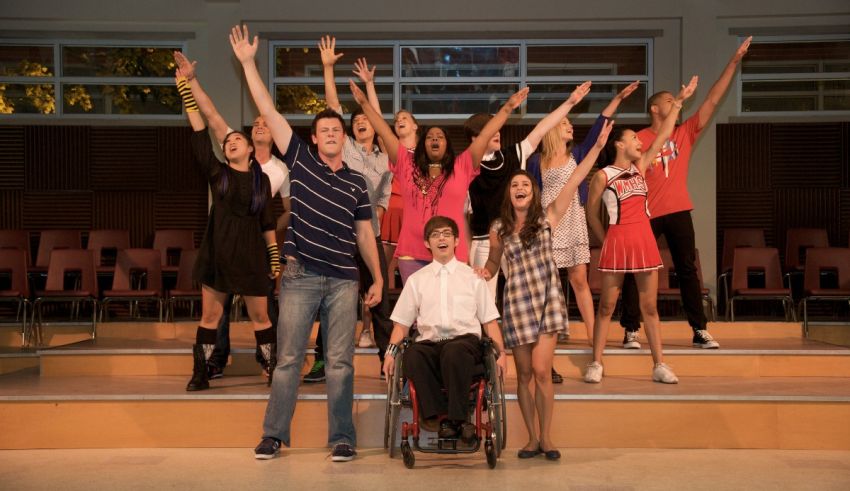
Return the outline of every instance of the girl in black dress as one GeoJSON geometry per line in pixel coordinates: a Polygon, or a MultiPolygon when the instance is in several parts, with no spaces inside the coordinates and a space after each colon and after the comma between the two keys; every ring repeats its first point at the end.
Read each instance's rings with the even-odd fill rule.
{"type": "Polygon", "coordinates": [[[244,300],[255,331],[258,359],[270,377],[276,362],[276,335],[267,314],[267,295],[274,279],[279,273],[279,254],[275,236],[275,221],[272,210],[269,179],[251,158],[253,150],[250,138],[240,131],[233,131],[224,138],[222,147],[227,163],[221,163],[214,155],[204,121],[191,94],[191,80],[187,80],[178,69],[177,85],[185,106],[188,119],[193,129],[192,146],[196,161],[209,180],[213,201],[206,230],[194,269],[194,279],[202,284],[202,314],[193,348],[194,362],[193,375],[187,386],[187,391],[203,390],[209,387],[205,363],[214,349],[217,328],[223,309],[223,303],[229,294],[240,294],[244,300]]]}

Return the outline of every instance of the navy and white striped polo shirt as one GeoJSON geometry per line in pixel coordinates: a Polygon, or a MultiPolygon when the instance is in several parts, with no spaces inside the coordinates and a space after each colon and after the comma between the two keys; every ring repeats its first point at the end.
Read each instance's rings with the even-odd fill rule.
{"type": "Polygon", "coordinates": [[[355,258],[357,251],[355,221],[371,219],[372,214],[364,177],[344,164],[337,172],[333,172],[306,143],[293,133],[289,146],[283,158],[290,171],[291,218],[282,254],[299,258],[311,272],[333,277],[355,280],[360,279],[355,258]]]}

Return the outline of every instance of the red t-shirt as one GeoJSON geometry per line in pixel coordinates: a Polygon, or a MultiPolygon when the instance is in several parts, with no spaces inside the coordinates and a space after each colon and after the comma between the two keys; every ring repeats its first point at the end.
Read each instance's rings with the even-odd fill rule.
{"type": "MultiPolygon", "coordinates": [[[[648,167],[645,174],[645,178],[648,189],[648,204],[651,217],[655,218],[682,211],[688,211],[694,209],[688,190],[687,181],[692,148],[700,132],[698,114],[694,114],[682,124],[675,128],[671,136],[664,144],[661,150],[648,167]]],[[[648,148],[656,137],[656,133],[650,128],[645,128],[637,133],[644,149],[648,148]]]]}

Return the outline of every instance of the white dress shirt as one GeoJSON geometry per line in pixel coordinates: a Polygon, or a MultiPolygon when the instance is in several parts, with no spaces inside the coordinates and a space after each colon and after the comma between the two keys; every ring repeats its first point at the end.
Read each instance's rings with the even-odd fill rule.
{"type": "Polygon", "coordinates": [[[499,317],[496,306],[485,281],[478,277],[470,267],[453,258],[445,265],[435,261],[411,275],[407,280],[391,316],[392,321],[409,327],[416,321],[419,334],[417,341],[440,341],[468,334],[481,335],[481,325],[499,317]]]}

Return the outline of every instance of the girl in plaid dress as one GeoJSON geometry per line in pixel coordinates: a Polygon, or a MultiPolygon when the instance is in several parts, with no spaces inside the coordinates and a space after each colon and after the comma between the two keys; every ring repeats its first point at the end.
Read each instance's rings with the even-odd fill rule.
{"type": "Polygon", "coordinates": [[[550,224],[559,222],[569,207],[576,190],[595,162],[600,151],[604,146],[613,124],[612,120],[605,124],[596,142],[554,200],[544,209],[541,203],[540,190],[533,178],[525,171],[518,171],[513,174],[506,189],[500,217],[490,230],[490,250],[486,266],[477,270],[487,280],[495,274],[504,256],[506,283],[503,305],[503,326],[505,346],[512,348],[518,379],[518,399],[529,437],[527,444],[518,452],[518,458],[529,458],[542,454],[549,460],[558,460],[561,454],[554,446],[550,436],[554,396],[551,374],[558,331],[566,330],[567,322],[566,307],[552,253],[550,224]],[[535,415],[539,422],[539,427],[535,427],[535,415]]]}

